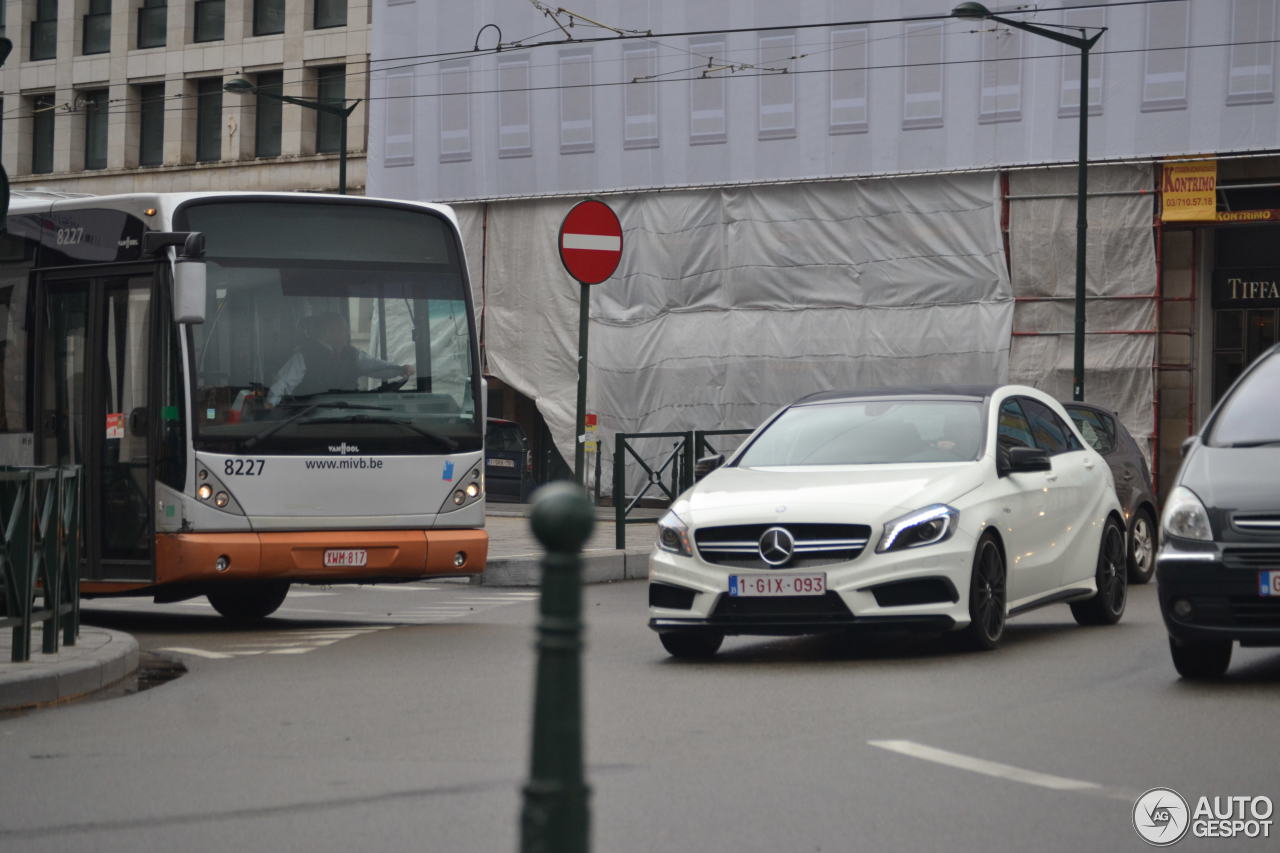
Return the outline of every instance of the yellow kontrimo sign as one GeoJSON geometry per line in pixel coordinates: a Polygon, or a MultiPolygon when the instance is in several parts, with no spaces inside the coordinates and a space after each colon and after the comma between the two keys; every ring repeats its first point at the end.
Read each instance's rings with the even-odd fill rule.
{"type": "Polygon", "coordinates": [[[1216,217],[1217,161],[1199,161],[1201,162],[1164,164],[1161,183],[1162,205],[1162,220],[1167,221],[1214,221],[1216,217]]]}

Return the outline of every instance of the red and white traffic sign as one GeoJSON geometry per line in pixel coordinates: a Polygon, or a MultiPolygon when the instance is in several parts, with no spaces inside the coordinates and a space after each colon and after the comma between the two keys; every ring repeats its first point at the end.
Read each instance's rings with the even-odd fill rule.
{"type": "Polygon", "coordinates": [[[599,200],[586,200],[575,205],[565,217],[559,233],[558,246],[563,265],[573,278],[583,284],[596,284],[604,281],[614,273],[620,261],[622,249],[622,230],[618,218],[609,206],[599,200]]]}

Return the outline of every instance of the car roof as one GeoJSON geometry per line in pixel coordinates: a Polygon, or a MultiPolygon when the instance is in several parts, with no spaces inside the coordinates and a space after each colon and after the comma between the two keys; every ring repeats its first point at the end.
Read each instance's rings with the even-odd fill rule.
{"type": "Polygon", "coordinates": [[[860,399],[892,398],[941,399],[958,399],[979,401],[990,398],[1001,386],[995,385],[937,385],[933,386],[898,386],[817,392],[798,399],[793,405],[798,405],[860,399]]]}

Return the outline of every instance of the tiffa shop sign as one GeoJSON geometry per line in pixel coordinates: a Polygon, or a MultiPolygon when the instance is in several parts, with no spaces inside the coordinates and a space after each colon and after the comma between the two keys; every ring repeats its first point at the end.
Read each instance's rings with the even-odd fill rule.
{"type": "Polygon", "coordinates": [[[1215,272],[1213,282],[1213,304],[1215,308],[1280,308],[1280,268],[1253,268],[1249,269],[1220,269],[1215,272]]]}

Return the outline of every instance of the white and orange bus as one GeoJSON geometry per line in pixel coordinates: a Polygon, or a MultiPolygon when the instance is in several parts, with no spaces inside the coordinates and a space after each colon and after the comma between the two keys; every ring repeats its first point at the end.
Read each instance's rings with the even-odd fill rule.
{"type": "Polygon", "coordinates": [[[312,194],[191,193],[94,196],[15,192],[0,245],[0,464],[83,466],[81,595],[150,595],[159,603],[206,595],[220,614],[240,620],[265,617],[281,605],[291,584],[375,583],[480,573],[484,565],[483,397],[475,319],[459,232],[451,209],[438,205],[312,194]]]}

